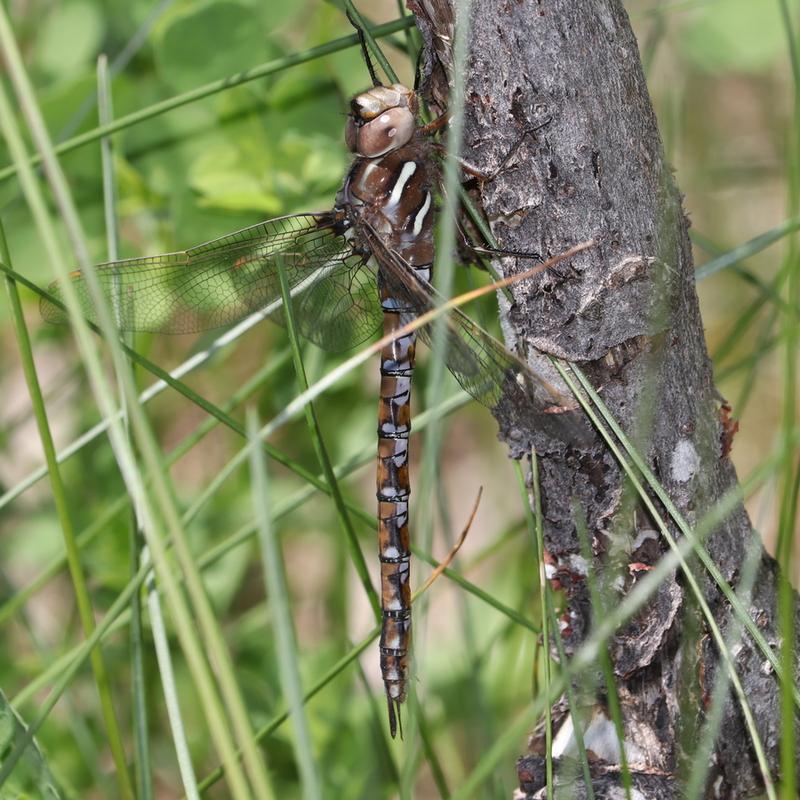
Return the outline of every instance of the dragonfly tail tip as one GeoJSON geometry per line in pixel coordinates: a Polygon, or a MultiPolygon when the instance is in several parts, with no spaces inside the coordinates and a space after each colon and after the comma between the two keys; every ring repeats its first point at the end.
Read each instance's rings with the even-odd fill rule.
{"type": "Polygon", "coordinates": [[[390,732],[392,739],[396,739],[399,732],[401,742],[404,738],[402,723],[401,708],[399,702],[394,698],[387,696],[387,701],[390,732]]]}

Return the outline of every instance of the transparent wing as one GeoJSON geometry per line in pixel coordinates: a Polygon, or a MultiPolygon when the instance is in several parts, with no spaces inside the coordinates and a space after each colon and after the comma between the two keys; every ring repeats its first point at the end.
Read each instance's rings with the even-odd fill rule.
{"type": "MultiPolygon", "coordinates": [[[[543,428],[561,440],[573,440],[580,433],[580,427],[571,415],[558,412],[573,407],[574,403],[557,390],[547,378],[508,350],[505,346],[456,308],[445,313],[442,324],[437,331],[434,322],[417,330],[420,339],[445,361],[448,368],[465,391],[489,409],[496,410],[503,400],[525,393],[527,406],[543,428]]],[[[400,256],[383,245],[379,237],[373,230],[368,235],[371,247],[381,267],[381,278],[390,293],[406,307],[413,309],[412,318],[439,307],[445,300],[429,283],[422,281],[400,256]]]]}
{"type": "MultiPolygon", "coordinates": [[[[345,350],[369,338],[380,325],[381,315],[374,274],[335,229],[333,216],[325,214],[291,215],[269,220],[184,251],[103,264],[96,267],[100,283],[120,330],[174,333],[191,333],[229,325],[256,311],[274,306],[274,320],[283,323],[279,269],[285,270],[292,295],[298,327],[303,335],[328,350],[345,350]]],[[[96,322],[97,313],[81,271],[72,275],[85,317],[96,322]]],[[[52,322],[66,322],[67,314],[58,306],[44,299],[40,307],[43,318],[52,322]]],[[[49,289],[57,300],[62,300],[61,289],[54,283],[49,289]]]]}

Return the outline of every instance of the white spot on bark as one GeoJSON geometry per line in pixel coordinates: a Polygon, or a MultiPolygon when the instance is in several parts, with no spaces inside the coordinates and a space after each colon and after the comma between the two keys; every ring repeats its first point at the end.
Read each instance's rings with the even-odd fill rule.
{"type": "Polygon", "coordinates": [[[576,554],[571,554],[568,559],[570,571],[574,574],[585,576],[588,574],[588,564],[586,560],[583,556],[576,554]]]}
{"type": "MultiPolygon", "coordinates": [[[[609,800],[626,800],[627,796],[624,788],[618,787],[612,787],[610,791],[606,796],[609,800]]],[[[640,791],[634,787],[632,787],[630,796],[631,800],[647,800],[646,796],[640,791]]]]}
{"type": "MultiPolygon", "coordinates": [[[[584,746],[599,758],[611,764],[619,764],[621,759],[621,748],[615,727],[603,708],[595,706],[590,720],[583,733],[584,746]]],[[[578,752],[572,715],[568,715],[555,737],[553,743],[553,758],[559,758],[566,756],[576,757],[578,752]]],[[[626,756],[629,762],[640,762],[644,755],[640,747],[630,740],[626,740],[624,744],[626,756]]],[[[638,796],[644,800],[643,796],[638,796]]]]}
{"type": "Polygon", "coordinates": [[[686,483],[692,479],[699,469],[700,463],[700,458],[691,441],[687,439],[681,439],[678,442],[673,453],[671,463],[671,476],[674,481],[680,483],[686,483]]]}

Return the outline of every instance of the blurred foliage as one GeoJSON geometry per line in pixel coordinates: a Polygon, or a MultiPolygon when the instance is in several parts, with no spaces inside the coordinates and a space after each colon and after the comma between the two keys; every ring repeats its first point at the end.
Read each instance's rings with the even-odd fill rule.
{"type": "Polygon", "coordinates": [[[771,70],[782,58],[785,49],[786,37],[782,22],[778,3],[759,4],[741,0],[727,0],[723,12],[712,3],[706,3],[691,25],[687,27],[680,41],[685,54],[696,67],[708,72],[723,73],[728,71],[755,74],[771,70]]]}
{"type": "MultiPolygon", "coordinates": [[[[357,49],[351,49],[226,91],[128,128],[114,137],[123,257],[179,249],[278,214],[329,209],[349,160],[341,136],[347,98],[370,82],[357,49]]],[[[780,223],[786,217],[784,174],[793,90],[778,5],[743,0],[679,2],[627,1],[636,28],[664,138],[696,229],[724,250],[780,223]]],[[[57,141],[95,127],[95,57],[128,53],[112,84],[117,117],[209,82],[352,32],[338,8],[321,0],[165,2],[138,0],[29,0],[11,5],[14,27],[49,128],[57,141]]],[[[526,697],[534,646],[532,638],[468,595],[447,591],[441,579],[431,615],[416,631],[419,687],[449,781],[457,785],[526,697]]],[[[494,438],[494,422],[479,409],[468,409],[452,421],[442,461],[441,505],[452,513],[452,529],[463,525],[464,498],[486,482],[484,506],[463,555],[467,576],[506,604],[534,618],[529,582],[536,567],[528,540],[518,533],[522,512],[511,469],[494,438]]],[[[344,537],[328,500],[317,496],[280,522],[307,686],[371,627],[369,611],[347,561],[344,537]]],[[[308,705],[313,740],[330,796],[345,798],[391,796],[394,766],[383,743],[383,715],[351,667],[308,705]]],[[[283,707],[261,576],[252,543],[231,551],[205,572],[208,590],[222,621],[256,727],[283,707]]],[[[111,797],[114,792],[91,675],[85,669],[37,737],[66,796],[111,797]]],[[[68,579],[62,573],[1,628],[0,687],[11,697],[81,638],[68,579]]],[[[745,472],[755,465],[776,428],[777,369],[768,352],[748,368],[760,342],[744,336],[717,368],[728,369],[721,387],[743,424],[733,455],[745,472]]],[[[3,550],[0,602],[12,597],[63,547],[45,481],[0,511],[3,550]]],[[[31,301],[30,323],[56,438],[63,445],[98,420],[68,330],[42,326],[31,301]]],[[[0,447],[0,494],[42,463],[5,303],[0,302],[0,447]]],[[[333,463],[339,463],[373,442],[377,380],[371,369],[340,381],[317,405],[333,463]]],[[[124,490],[105,437],[63,465],[77,529],[91,525],[124,490]]],[[[187,381],[202,395],[220,404],[286,344],[283,332],[262,325],[187,381]]],[[[82,553],[99,614],[129,579],[128,514],[122,511],[82,553]]],[[[240,470],[224,484],[190,527],[195,552],[202,555],[253,516],[247,470],[240,470]]],[[[99,147],[91,144],[62,157],[96,261],[106,260],[99,147]]],[[[14,179],[0,183],[0,207],[16,268],[42,285],[53,278],[36,230],[14,179]]],[[[738,276],[724,272],[699,287],[712,353],[722,344],[757,291],[738,276]]],[[[217,429],[172,468],[181,503],[187,507],[242,443],[231,432],[217,429]]],[[[154,656],[148,655],[150,734],[158,797],[178,797],[180,789],[154,656]]],[[[175,393],[165,393],[147,408],[166,452],[205,417],[175,393]]],[[[217,764],[185,664],[178,656],[175,668],[194,761],[201,776],[217,764]]],[[[267,742],[268,761],[281,798],[300,797],[288,727],[282,726],[267,742]]],[[[130,670],[125,628],[105,644],[124,728],[129,731],[130,670]]],[[[214,338],[139,336],[137,348],[163,366],[172,366],[214,338]]],[[[296,380],[287,360],[256,398],[261,419],[271,419],[296,395],[296,380]]],[[[306,428],[300,421],[283,429],[273,442],[310,470],[318,469],[306,428]]],[[[769,282],[779,265],[780,245],[752,259],[747,267],[769,282]]],[[[272,484],[276,505],[302,486],[301,480],[275,466],[272,484]]],[[[374,504],[374,479],[367,468],[346,489],[368,509],[374,504]]],[[[381,697],[373,648],[361,659],[371,691],[381,697]]],[[[309,347],[307,367],[312,381],[333,364],[309,347]]],[[[510,765],[487,796],[509,796],[514,780],[510,765]]],[[[421,768],[415,797],[438,797],[429,773],[421,768]]],[[[387,1],[368,6],[378,22],[394,18],[397,6],[387,1]]],[[[397,49],[389,47],[390,59],[406,81],[414,69],[397,49]]],[[[373,530],[359,526],[365,553],[374,552],[373,530]]],[[[13,718],[0,706],[0,739],[13,718]]],[[[440,536],[434,550],[440,556],[448,547],[440,536]]],[[[0,142],[0,167],[10,161],[0,142]]],[[[35,717],[34,702],[21,709],[35,717]]]]}
{"type": "MultiPolygon", "coordinates": [[[[35,797],[44,800],[57,800],[60,795],[55,781],[40,750],[34,745],[26,751],[19,765],[3,790],[3,797],[35,797]]],[[[4,694],[0,690],[0,753],[6,753],[17,737],[24,735],[25,729],[4,694]]]]}

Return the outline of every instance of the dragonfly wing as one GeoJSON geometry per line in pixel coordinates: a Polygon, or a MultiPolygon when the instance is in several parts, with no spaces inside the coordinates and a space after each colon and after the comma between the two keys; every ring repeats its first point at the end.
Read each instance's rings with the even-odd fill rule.
{"type": "MultiPolygon", "coordinates": [[[[193,333],[231,324],[256,311],[274,312],[276,322],[283,322],[279,270],[284,269],[293,299],[298,326],[305,336],[327,349],[340,350],[354,346],[372,334],[381,322],[374,277],[338,231],[331,214],[288,216],[269,220],[184,251],[102,264],[95,268],[99,281],[120,330],[174,333],[193,333]]],[[[85,316],[91,321],[97,320],[97,311],[81,271],[71,276],[85,316]]],[[[51,322],[66,322],[67,314],[57,305],[45,299],[41,304],[42,317],[51,322]]],[[[54,283],[50,289],[56,300],[62,301],[61,289],[54,283]]]]}
{"type": "MultiPolygon", "coordinates": [[[[378,298],[378,291],[375,272],[365,263],[364,258],[351,253],[345,258],[321,280],[316,282],[307,290],[293,294],[293,307],[298,327],[304,336],[322,348],[334,352],[349,349],[371,338],[382,325],[382,313],[378,298]]],[[[283,325],[283,313],[280,309],[274,319],[283,325]]]]}
{"type": "MultiPolygon", "coordinates": [[[[563,441],[574,439],[581,427],[571,414],[559,413],[575,405],[549,381],[546,376],[512,353],[507,348],[458,309],[454,307],[444,314],[440,326],[433,322],[418,329],[418,335],[445,363],[463,389],[479,402],[494,412],[504,400],[524,394],[529,411],[538,419],[542,428],[563,441]]],[[[381,279],[386,282],[388,290],[406,306],[413,309],[412,318],[433,310],[447,301],[429,284],[420,279],[409,265],[396,253],[383,246],[374,230],[370,236],[371,246],[381,266],[381,279]]]]}

